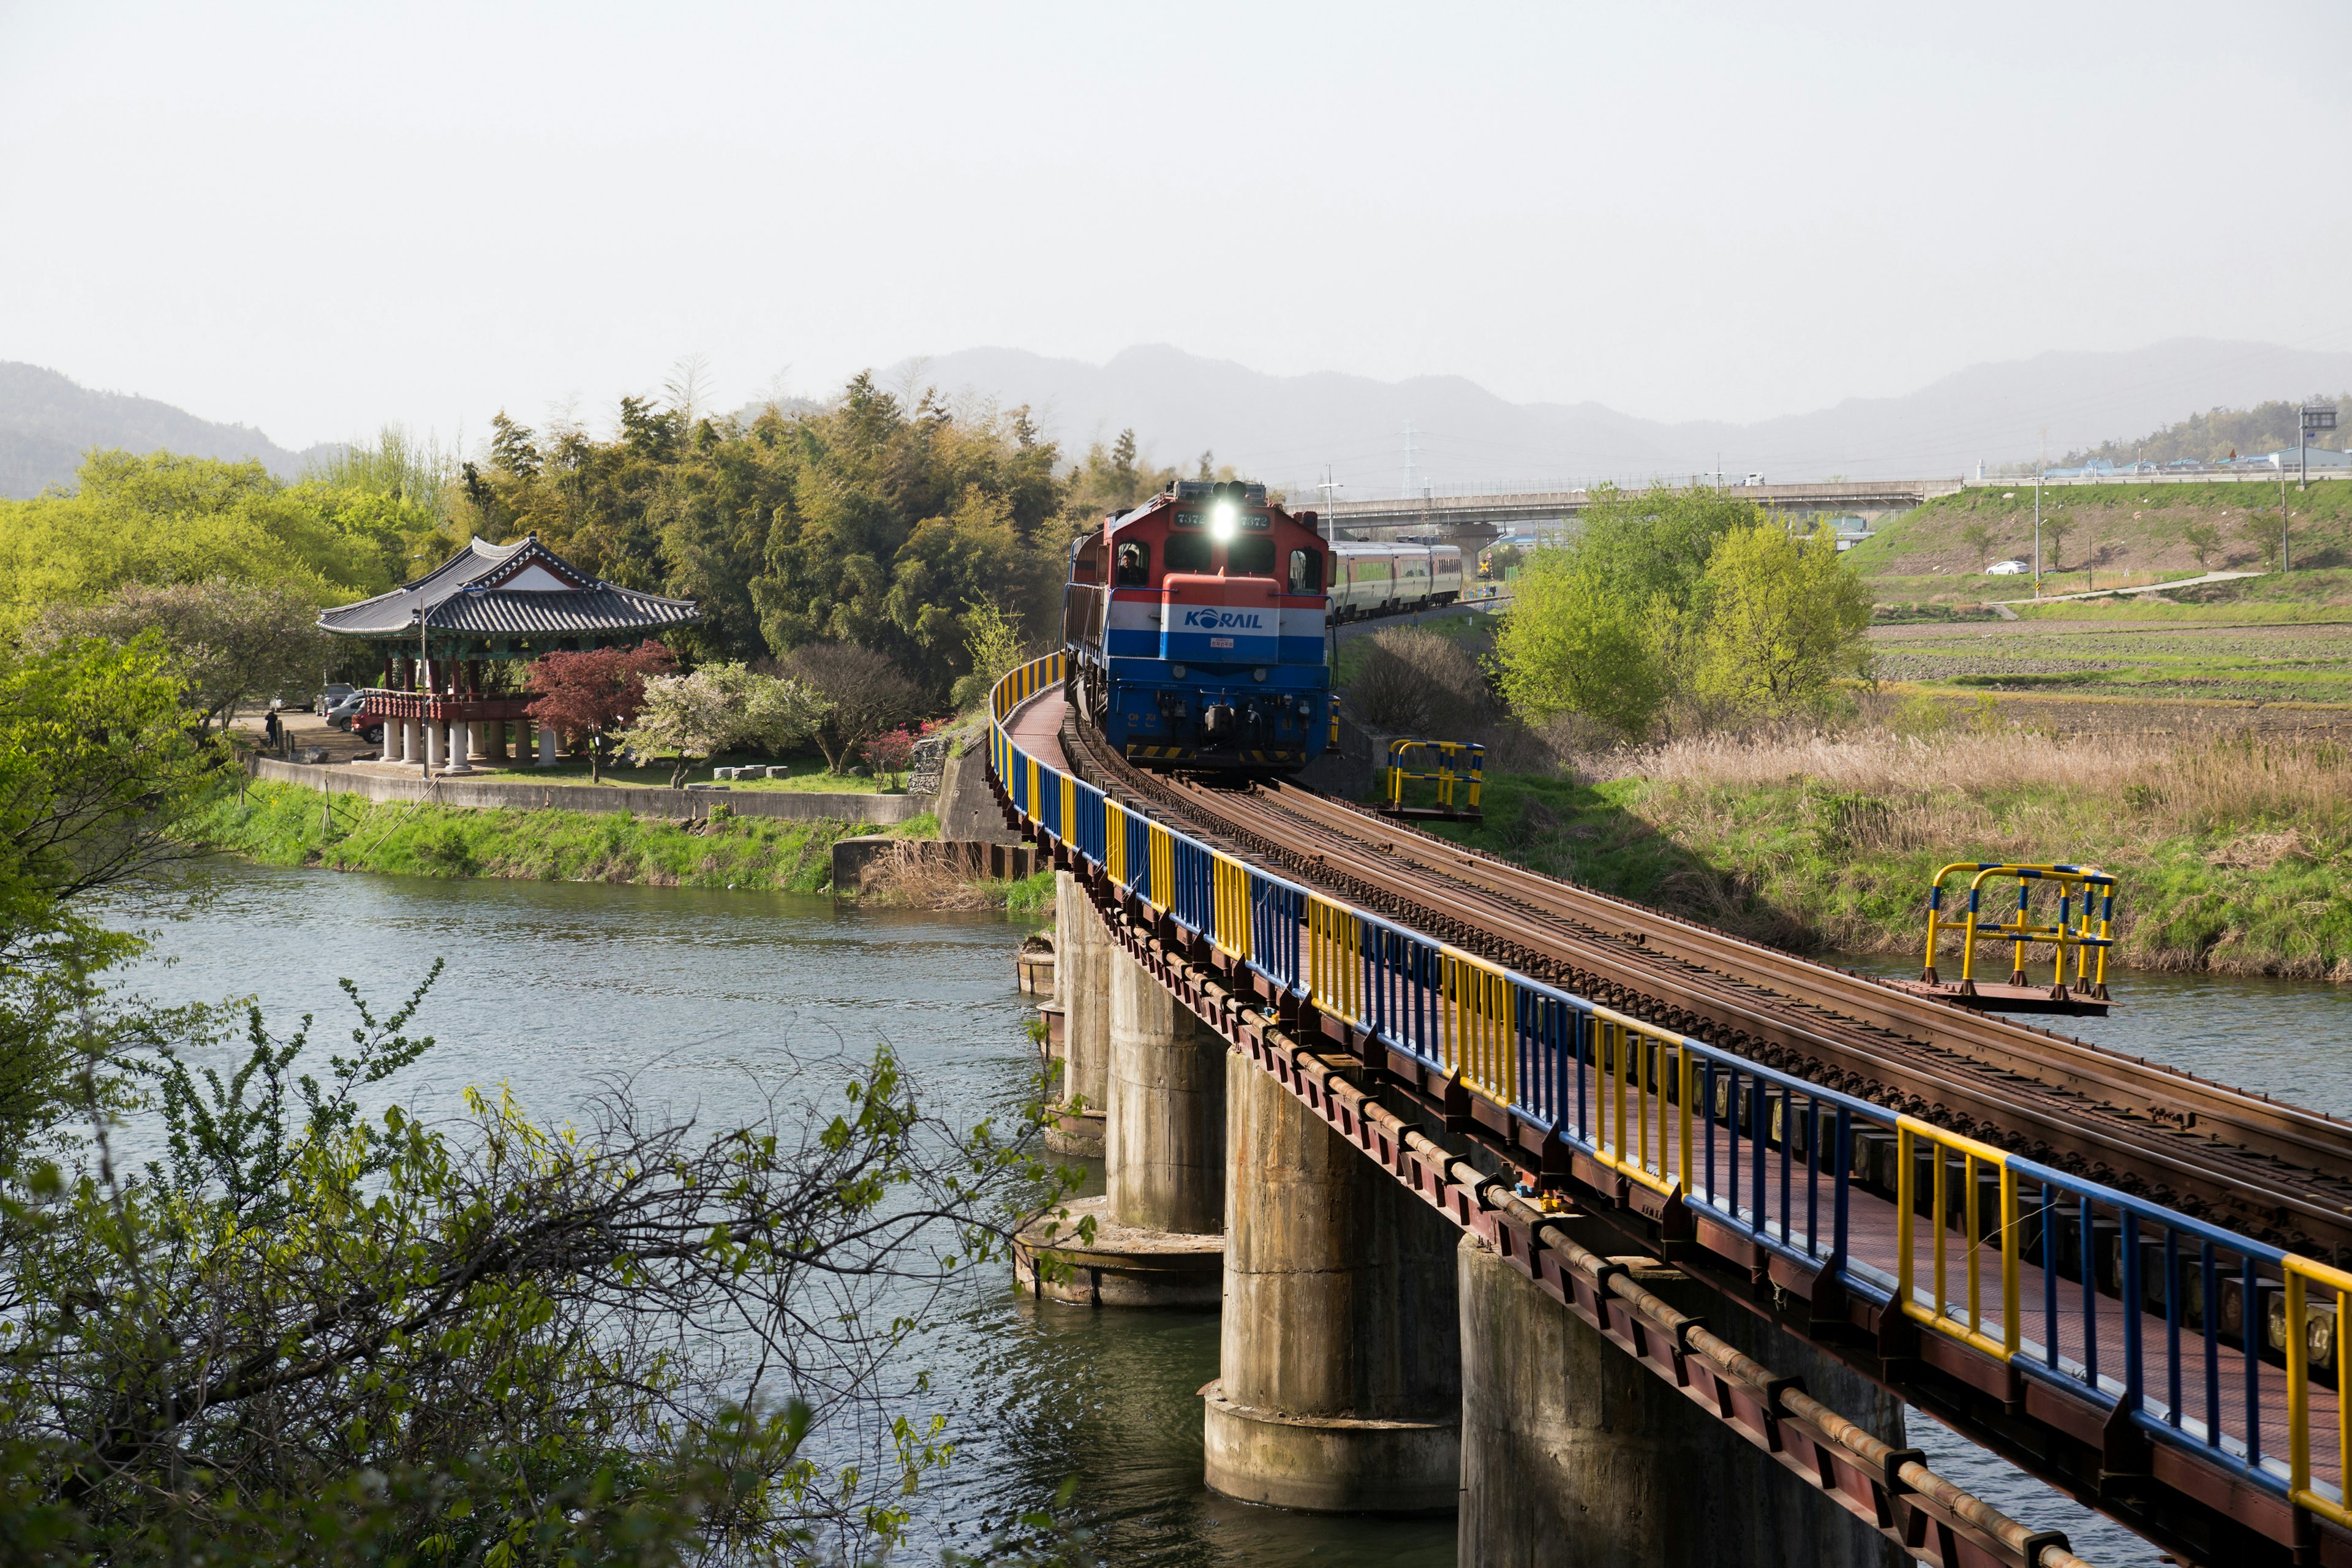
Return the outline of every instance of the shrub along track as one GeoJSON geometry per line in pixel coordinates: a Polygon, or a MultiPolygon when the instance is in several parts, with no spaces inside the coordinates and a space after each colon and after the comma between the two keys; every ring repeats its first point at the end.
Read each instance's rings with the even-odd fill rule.
{"type": "Polygon", "coordinates": [[[1091,733],[1066,721],[1060,734],[1065,753],[1087,780],[1204,841],[1520,973],[1773,1067],[2306,1255],[2352,1259],[2352,1124],[2070,1037],[1911,995],[1894,987],[1551,879],[1296,786],[1153,775],[1106,752],[1091,733]]]}

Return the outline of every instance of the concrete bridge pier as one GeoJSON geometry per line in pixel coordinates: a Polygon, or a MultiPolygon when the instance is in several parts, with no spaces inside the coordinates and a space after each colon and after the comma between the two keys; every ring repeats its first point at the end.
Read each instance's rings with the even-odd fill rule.
{"type": "Polygon", "coordinates": [[[1106,1153],[1106,1109],[1108,1094],[1110,964],[1114,954],[1110,937],[1081,879],[1064,870],[1056,873],[1055,999],[1063,1013],[1064,1058],[1060,1110],[1055,1125],[1046,1133],[1047,1147],[1058,1152],[1099,1157],[1106,1153]]]}
{"type": "Polygon", "coordinates": [[[1343,1140],[1269,1074],[1236,1059],[1227,1076],[1226,1244],[1220,1378],[1203,1389],[1207,1485],[1242,1500],[1315,1511],[1443,1513],[1455,1509],[1459,1481],[1460,1356],[1452,1226],[1343,1140]]]}
{"type": "Polygon", "coordinates": [[[1105,1194],[1063,1205],[1066,1216],[1045,1215],[1024,1230],[1015,1252],[1016,1277],[1037,1294],[1100,1306],[1215,1306],[1220,1300],[1224,1218],[1226,1046],[1131,956],[1106,942],[1105,1194]],[[1037,1254],[1048,1251],[1067,1267],[1057,1279],[1035,1268],[1037,1254]],[[1093,1237],[1076,1233],[1090,1219],[1093,1237]]]}
{"type": "MultiPolygon", "coordinates": [[[[1904,1553],[1715,1420],[1541,1290],[1475,1237],[1463,1237],[1458,1253],[1463,1379],[1462,1486],[1457,1562],[1469,1568],[1903,1568],[1904,1553]]],[[[1900,1402],[1743,1309],[1721,1304],[1675,1269],[1645,1259],[1619,1258],[1643,1285],[1683,1310],[1707,1316],[1708,1327],[1898,1447],[1903,1442],[1900,1402]]]]}

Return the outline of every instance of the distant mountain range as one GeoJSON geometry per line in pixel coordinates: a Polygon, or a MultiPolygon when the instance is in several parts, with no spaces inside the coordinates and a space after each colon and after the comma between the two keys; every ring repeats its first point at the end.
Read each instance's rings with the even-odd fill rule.
{"type": "Polygon", "coordinates": [[[279,476],[292,479],[308,460],[331,447],[288,452],[250,426],[213,423],[154,399],[88,389],[56,371],[20,363],[0,362],[0,496],[26,499],[51,485],[71,486],[84,452],[92,447],[117,447],[142,454],[159,449],[220,458],[257,458],[279,476]]]}
{"type": "Polygon", "coordinates": [[[1753,423],[1651,421],[1593,404],[1512,404],[1462,378],[1433,376],[1390,383],[1333,373],[1276,377],[1159,344],[1128,349],[1101,365],[987,347],[890,366],[881,381],[1027,405],[1072,456],[1131,426],[1154,459],[1192,468],[1202,451],[1250,476],[1308,495],[1328,464],[1347,500],[1502,485],[1548,488],[1603,478],[1626,482],[1718,472],[1787,479],[1959,476],[1979,463],[2027,462],[2143,434],[2206,410],[2352,388],[2352,353],[2322,353],[2257,343],[2179,339],[2125,353],[2060,353],[1964,369],[1903,397],[1846,400],[1829,409],[1753,423]]]}
{"type": "MultiPolygon", "coordinates": [[[[2200,413],[2352,389],[2352,354],[2179,338],[2130,352],[2063,353],[1966,368],[1902,397],[1847,400],[1832,408],[1748,424],[1643,420],[1596,404],[1512,404],[1460,377],[1429,376],[1391,383],[1335,373],[1278,377],[1159,344],[1129,348],[1102,365],[986,347],[893,365],[878,374],[885,385],[1028,407],[1070,458],[1131,427],[1151,458],[1192,469],[1202,457],[1307,497],[1328,468],[1342,500],[1500,487],[1553,488],[1605,479],[1629,483],[1717,472],[1780,480],[1959,476],[1976,465],[2025,462],[2137,437],[2200,413]]],[[[213,423],[152,399],[89,390],[54,370],[0,361],[0,495],[21,497],[71,481],[83,451],[94,446],[257,459],[289,479],[331,446],[289,453],[250,426],[213,423]]]]}

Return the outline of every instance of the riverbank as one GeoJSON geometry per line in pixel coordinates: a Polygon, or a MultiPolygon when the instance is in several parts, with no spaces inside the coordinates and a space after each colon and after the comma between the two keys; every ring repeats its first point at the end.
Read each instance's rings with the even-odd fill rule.
{"type": "Polygon", "coordinates": [[[2094,864],[2120,876],[2117,963],[2137,969],[2352,981],[2352,748],[2309,736],[2056,735],[1957,729],[1911,737],[1874,729],[1847,734],[1681,742],[1589,763],[1570,780],[1507,774],[1486,782],[1485,825],[1439,828],[1446,837],[1506,855],[1538,869],[1791,949],[1896,953],[1916,951],[1924,937],[1924,892],[1937,868],[1952,861],[2094,864]]]}
{"type": "MultiPolygon", "coordinates": [[[[869,824],[734,816],[719,803],[709,820],[678,821],[626,815],[541,810],[452,808],[428,803],[372,802],[352,795],[325,795],[300,786],[255,780],[242,792],[226,791],[210,805],[193,828],[230,852],[265,864],[443,878],[484,878],[803,892],[824,891],[829,883],[832,843],[845,836],[877,831],[869,824]]],[[[937,832],[936,820],[925,816],[885,829],[915,837],[937,832]]]]}

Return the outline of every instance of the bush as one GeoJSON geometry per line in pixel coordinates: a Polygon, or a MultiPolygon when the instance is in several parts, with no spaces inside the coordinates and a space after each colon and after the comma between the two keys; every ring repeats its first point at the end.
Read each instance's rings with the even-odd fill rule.
{"type": "Polygon", "coordinates": [[[1487,688],[1474,660],[1459,645],[1428,629],[1393,626],[1374,634],[1348,689],[1348,698],[1363,722],[1372,729],[1393,733],[1423,733],[1441,727],[1456,731],[1484,719],[1487,707],[1487,688]]]}

